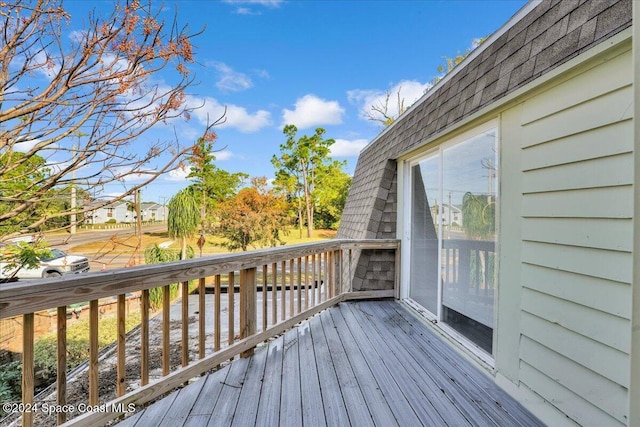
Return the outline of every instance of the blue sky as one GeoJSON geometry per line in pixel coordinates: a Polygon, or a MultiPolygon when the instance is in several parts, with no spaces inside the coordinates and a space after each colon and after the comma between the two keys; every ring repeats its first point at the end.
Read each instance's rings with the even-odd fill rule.
{"type": "MultiPolygon", "coordinates": [[[[222,1],[186,1],[165,2],[166,19],[171,20],[176,7],[179,25],[188,25],[192,33],[205,28],[204,33],[193,40],[197,64],[190,67],[198,83],[189,90],[188,102],[203,107],[193,114],[190,121],[173,122],[178,136],[186,144],[201,134],[207,116],[216,117],[227,107],[227,121],[216,129],[217,166],[232,172],[245,172],[251,175],[272,177],[274,172],[270,160],[285,140],[282,129],[285,124],[295,124],[299,129],[298,135],[313,134],[316,127],[325,127],[327,137],[337,140],[333,150],[334,158],[347,161],[347,172],[353,173],[359,150],[381,131],[381,125],[363,117],[372,104],[383,99],[386,90],[394,94],[401,86],[406,105],[416,100],[438,74],[437,67],[444,62],[442,56],[454,56],[470,47],[473,39],[486,36],[495,31],[527,2],[519,0],[487,1],[286,1],[274,0],[222,1]]],[[[143,190],[143,200],[161,202],[189,184],[182,170],[162,176],[143,190]]],[[[90,8],[109,10],[113,1],[81,2],[77,0],[65,3],[73,18],[85,16],[90,8]]],[[[160,128],[154,131],[174,134],[172,129],[160,128]]],[[[118,190],[106,188],[105,193],[118,190]]]]}

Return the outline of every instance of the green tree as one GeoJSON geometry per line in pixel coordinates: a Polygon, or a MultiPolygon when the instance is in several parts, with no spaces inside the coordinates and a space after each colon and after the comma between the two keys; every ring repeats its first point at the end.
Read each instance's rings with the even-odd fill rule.
{"type": "Polygon", "coordinates": [[[231,173],[225,170],[219,168],[214,164],[215,158],[213,147],[216,136],[212,131],[209,138],[200,138],[194,146],[190,154],[188,155],[187,160],[191,166],[191,171],[187,177],[195,181],[192,185],[195,195],[197,195],[200,209],[201,232],[204,234],[206,228],[211,228],[212,216],[217,205],[235,194],[240,186],[248,176],[246,173],[231,173]]]}
{"type": "Polygon", "coordinates": [[[187,239],[193,236],[197,230],[199,222],[199,207],[192,191],[187,188],[179,192],[171,198],[168,204],[168,220],[167,224],[169,236],[173,238],[179,238],[181,241],[181,259],[187,259],[187,239]]]}
{"type": "Polygon", "coordinates": [[[351,183],[351,177],[343,170],[344,162],[334,161],[327,165],[319,168],[317,177],[318,183],[315,194],[316,211],[315,222],[316,227],[320,228],[337,229],[346,201],[351,183]]]}
{"type": "Polygon", "coordinates": [[[284,180],[287,176],[295,179],[296,187],[304,199],[307,229],[307,237],[312,237],[314,219],[315,199],[314,195],[318,184],[317,176],[318,170],[331,162],[330,155],[330,147],[335,141],[331,139],[324,139],[325,129],[319,127],[312,136],[305,135],[296,139],[297,129],[295,125],[286,125],[282,131],[287,137],[286,143],[280,145],[281,156],[272,156],[272,163],[276,169],[276,176],[284,180]]]}
{"type": "Polygon", "coordinates": [[[267,245],[274,246],[284,243],[281,238],[281,234],[285,232],[287,223],[286,204],[284,197],[278,195],[272,190],[266,190],[266,178],[261,177],[252,179],[252,187],[241,189],[237,194],[220,205],[220,231],[227,241],[224,246],[232,250],[240,249],[246,251],[249,246],[267,245]]]}

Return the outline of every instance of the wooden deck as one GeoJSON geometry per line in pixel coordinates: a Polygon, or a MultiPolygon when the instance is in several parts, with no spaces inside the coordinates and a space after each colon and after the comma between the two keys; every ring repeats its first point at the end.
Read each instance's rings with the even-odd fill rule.
{"type": "Polygon", "coordinates": [[[543,424],[494,384],[492,380],[462,358],[400,303],[393,301],[364,301],[341,303],[313,317],[257,350],[253,357],[238,360],[170,395],[119,423],[119,427],[156,425],[165,426],[246,426],[253,425],[276,426],[348,426],[419,426],[464,426],[537,426],[543,424]]]}

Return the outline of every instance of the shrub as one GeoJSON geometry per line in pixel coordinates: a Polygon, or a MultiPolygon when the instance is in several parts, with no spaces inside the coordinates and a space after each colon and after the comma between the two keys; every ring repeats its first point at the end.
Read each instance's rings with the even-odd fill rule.
{"type": "MultiPolygon", "coordinates": [[[[83,319],[69,326],[67,330],[67,370],[71,370],[89,358],[89,323],[88,319],[83,319]]],[[[41,370],[51,375],[55,375],[57,371],[57,333],[44,334],[34,345],[35,361],[35,366],[37,371],[41,370]]],[[[98,345],[100,350],[116,341],[117,337],[117,316],[109,316],[100,320],[98,331],[98,345]]],[[[125,328],[127,332],[140,324],[140,312],[132,312],[126,317],[125,328]]]]}
{"type": "MultiPolygon", "coordinates": [[[[21,361],[14,361],[2,365],[0,369],[0,402],[19,402],[21,398],[21,361]]],[[[0,408],[0,418],[9,415],[0,408]]]]}
{"type": "Polygon", "coordinates": [[[114,218],[112,218],[108,220],[104,223],[107,224],[113,224],[117,223],[117,220],[114,218]]]}

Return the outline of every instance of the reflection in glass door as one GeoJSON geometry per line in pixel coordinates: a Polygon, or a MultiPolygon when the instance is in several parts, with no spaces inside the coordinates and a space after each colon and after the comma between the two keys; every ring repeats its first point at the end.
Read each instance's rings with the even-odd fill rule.
{"type": "Polygon", "coordinates": [[[411,165],[411,247],[409,283],[409,297],[488,353],[492,354],[494,303],[496,284],[496,242],[495,219],[498,186],[497,131],[493,129],[456,144],[448,144],[435,153],[411,165]]]}

